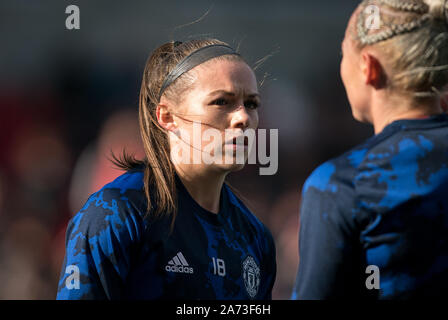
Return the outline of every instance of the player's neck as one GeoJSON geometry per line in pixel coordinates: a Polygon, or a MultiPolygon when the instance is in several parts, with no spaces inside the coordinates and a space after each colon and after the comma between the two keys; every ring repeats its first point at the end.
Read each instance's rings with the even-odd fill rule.
{"type": "Polygon", "coordinates": [[[195,201],[203,208],[214,213],[218,213],[220,206],[220,198],[221,190],[227,173],[205,171],[199,166],[189,166],[188,170],[185,168],[177,166],[176,169],[177,173],[186,189],[195,201]]]}
{"type": "Polygon", "coordinates": [[[442,109],[436,101],[430,101],[416,105],[409,100],[401,98],[403,99],[380,99],[373,101],[371,109],[371,122],[374,127],[375,134],[380,133],[388,125],[397,120],[414,119],[419,119],[442,113],[442,109]]]}

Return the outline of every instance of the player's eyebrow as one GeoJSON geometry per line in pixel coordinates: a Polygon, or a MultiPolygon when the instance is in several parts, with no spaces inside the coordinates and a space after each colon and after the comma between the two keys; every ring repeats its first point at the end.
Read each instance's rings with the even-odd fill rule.
{"type": "MultiPolygon", "coordinates": [[[[233,96],[237,95],[233,92],[224,90],[216,90],[208,94],[208,96],[211,96],[219,94],[224,94],[229,96],[233,96]]],[[[252,93],[245,95],[250,98],[259,97],[259,94],[257,93],[252,93]]]]}

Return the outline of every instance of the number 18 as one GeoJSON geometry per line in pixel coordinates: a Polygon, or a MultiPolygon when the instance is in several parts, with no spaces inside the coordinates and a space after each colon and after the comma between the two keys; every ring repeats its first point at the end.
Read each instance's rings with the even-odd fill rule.
{"type": "Polygon", "coordinates": [[[217,258],[213,257],[212,260],[213,262],[214,274],[218,274],[220,276],[224,277],[226,273],[225,269],[225,265],[224,260],[217,258]]]}

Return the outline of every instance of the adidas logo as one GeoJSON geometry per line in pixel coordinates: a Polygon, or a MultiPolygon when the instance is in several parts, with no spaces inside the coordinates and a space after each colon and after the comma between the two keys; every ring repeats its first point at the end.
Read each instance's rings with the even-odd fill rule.
{"type": "Polygon", "coordinates": [[[168,263],[165,267],[165,270],[169,272],[182,273],[188,273],[192,274],[193,272],[193,268],[189,266],[185,258],[181,252],[178,252],[168,263]]]}

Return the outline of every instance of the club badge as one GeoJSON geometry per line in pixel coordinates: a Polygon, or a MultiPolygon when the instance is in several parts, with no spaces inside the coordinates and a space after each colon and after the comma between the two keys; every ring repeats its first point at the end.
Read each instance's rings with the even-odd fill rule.
{"type": "Polygon", "coordinates": [[[246,290],[250,298],[254,298],[258,292],[260,281],[260,269],[253,257],[249,255],[245,259],[242,264],[243,272],[243,277],[246,290]]]}

